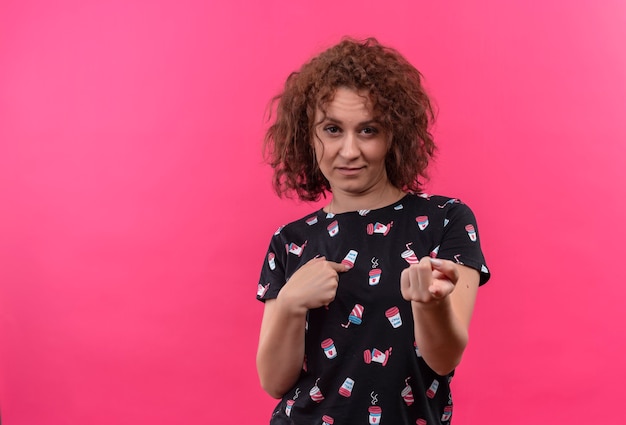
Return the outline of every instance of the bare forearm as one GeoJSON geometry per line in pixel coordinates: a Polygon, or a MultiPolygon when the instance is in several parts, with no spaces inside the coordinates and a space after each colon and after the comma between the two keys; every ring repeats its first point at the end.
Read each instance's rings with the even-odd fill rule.
{"type": "Polygon", "coordinates": [[[261,385],[268,394],[276,398],[280,398],[293,386],[301,372],[304,356],[304,342],[306,313],[296,313],[290,312],[280,304],[279,300],[273,300],[272,314],[264,317],[257,355],[257,368],[261,385]]]}
{"type": "Polygon", "coordinates": [[[468,332],[466,326],[455,316],[450,299],[446,298],[435,305],[425,305],[412,301],[416,343],[424,360],[437,374],[444,375],[449,373],[459,364],[468,341],[468,332]]]}
{"type": "Polygon", "coordinates": [[[334,300],[339,279],[338,273],[347,271],[347,265],[328,261],[323,257],[317,257],[310,260],[296,271],[281,289],[276,299],[266,301],[261,329],[257,359],[257,368],[261,384],[265,391],[273,397],[280,398],[294,385],[301,372],[304,359],[306,314],[309,310],[327,305],[334,300]]]}

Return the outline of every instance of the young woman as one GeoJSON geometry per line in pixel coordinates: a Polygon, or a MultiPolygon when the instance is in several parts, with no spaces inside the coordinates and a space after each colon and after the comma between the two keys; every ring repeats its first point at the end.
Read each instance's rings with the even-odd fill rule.
{"type": "Polygon", "coordinates": [[[421,74],[396,51],[370,39],[360,42],[348,38],[311,60],[287,79],[283,93],[278,96],[275,120],[267,132],[265,151],[274,172],[274,187],[279,195],[296,194],[301,200],[316,200],[330,192],[332,200],[323,208],[278,229],[272,237],[258,286],[257,298],[265,303],[257,357],[257,367],[262,387],[272,396],[281,399],[272,417],[271,424],[319,425],[324,424],[449,424],[452,414],[451,379],[468,341],[468,330],[478,286],[490,278],[482,255],[476,221],[470,209],[458,199],[422,194],[420,184],[435,148],[429,129],[433,119],[431,104],[421,84],[421,74]]]}

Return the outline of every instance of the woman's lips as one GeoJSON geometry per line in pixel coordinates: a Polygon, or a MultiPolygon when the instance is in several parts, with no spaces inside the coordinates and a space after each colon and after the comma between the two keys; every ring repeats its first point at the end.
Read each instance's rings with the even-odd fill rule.
{"type": "Polygon", "coordinates": [[[343,175],[350,176],[355,175],[361,172],[361,170],[365,167],[338,167],[336,168],[338,172],[339,173],[343,175]]]}

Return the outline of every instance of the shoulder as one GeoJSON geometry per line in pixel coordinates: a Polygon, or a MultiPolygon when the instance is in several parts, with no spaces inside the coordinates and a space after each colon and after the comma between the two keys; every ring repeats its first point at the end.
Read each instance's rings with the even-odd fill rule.
{"type": "Polygon", "coordinates": [[[451,210],[459,209],[463,210],[469,208],[460,198],[428,193],[414,194],[410,193],[404,198],[404,203],[408,206],[431,210],[434,212],[440,212],[445,213],[451,210]]]}
{"type": "Polygon", "coordinates": [[[286,236],[291,236],[306,233],[324,218],[325,214],[321,209],[319,209],[286,224],[280,225],[273,234],[273,239],[280,239],[286,236]]]}

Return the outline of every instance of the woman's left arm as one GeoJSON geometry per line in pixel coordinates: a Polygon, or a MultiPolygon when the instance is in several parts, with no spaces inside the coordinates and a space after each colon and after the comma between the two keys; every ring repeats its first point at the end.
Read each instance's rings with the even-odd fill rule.
{"type": "Polygon", "coordinates": [[[425,362],[438,374],[444,376],[453,371],[460,362],[468,341],[468,331],[478,289],[480,276],[478,271],[451,261],[425,257],[416,263],[401,272],[401,291],[404,298],[411,302],[414,321],[414,330],[416,343],[425,362]]]}

